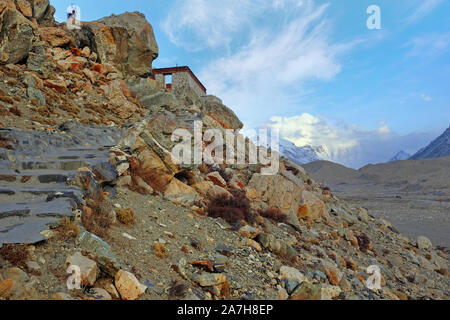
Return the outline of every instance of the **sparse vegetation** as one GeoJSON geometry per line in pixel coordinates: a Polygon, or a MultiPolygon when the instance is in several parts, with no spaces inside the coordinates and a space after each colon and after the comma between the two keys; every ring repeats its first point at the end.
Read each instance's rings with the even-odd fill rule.
{"type": "Polygon", "coordinates": [[[155,255],[160,258],[164,258],[168,257],[168,251],[166,247],[162,243],[158,242],[153,245],[155,255]]]}
{"type": "Polygon", "coordinates": [[[61,220],[60,225],[56,230],[58,235],[58,239],[61,240],[72,239],[77,237],[80,232],[80,228],[75,221],[72,220],[68,218],[65,218],[61,220]]]}
{"type": "Polygon", "coordinates": [[[91,195],[91,198],[87,199],[86,201],[88,205],[83,208],[82,222],[84,227],[89,231],[102,238],[108,235],[109,228],[110,228],[113,222],[110,213],[112,209],[105,201],[103,191],[99,189],[99,192],[95,195],[91,195]]]}
{"type": "Polygon", "coordinates": [[[124,209],[120,208],[116,210],[116,214],[117,220],[121,223],[125,225],[131,225],[136,224],[136,217],[135,213],[132,208],[124,209]]]}
{"type": "Polygon", "coordinates": [[[296,176],[301,172],[296,168],[291,166],[285,165],[286,170],[291,172],[296,176]]]}
{"type": "Polygon", "coordinates": [[[26,262],[28,261],[29,257],[29,253],[26,245],[22,244],[4,244],[0,250],[0,256],[1,256],[6,260],[18,267],[25,268],[26,266],[26,262]]]}
{"type": "Polygon", "coordinates": [[[242,220],[249,222],[253,222],[255,218],[250,209],[250,203],[244,192],[238,190],[234,190],[231,192],[233,196],[221,195],[211,201],[208,206],[207,211],[209,216],[213,218],[221,218],[229,223],[234,224],[242,220]]]}
{"type": "Polygon", "coordinates": [[[261,216],[268,219],[278,223],[286,223],[288,219],[288,217],[286,214],[282,213],[280,209],[272,207],[265,210],[260,210],[259,213],[261,216]]]}

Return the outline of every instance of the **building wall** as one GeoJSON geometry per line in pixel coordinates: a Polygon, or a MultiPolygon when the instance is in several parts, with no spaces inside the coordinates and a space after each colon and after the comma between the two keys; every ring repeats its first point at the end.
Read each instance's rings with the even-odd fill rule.
{"type": "MultiPolygon", "coordinates": [[[[172,88],[175,89],[185,87],[191,87],[199,96],[203,96],[206,94],[205,93],[202,89],[197,83],[190,75],[188,72],[177,72],[172,74],[172,88]]],[[[164,75],[160,74],[156,74],[155,77],[156,80],[161,83],[165,86],[164,79],[164,75]]]]}

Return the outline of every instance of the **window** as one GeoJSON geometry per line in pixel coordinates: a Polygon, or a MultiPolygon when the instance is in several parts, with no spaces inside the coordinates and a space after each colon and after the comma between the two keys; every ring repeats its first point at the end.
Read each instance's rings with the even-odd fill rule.
{"type": "Polygon", "coordinates": [[[172,74],[165,74],[164,77],[164,81],[166,88],[171,88],[172,84],[172,74]]]}

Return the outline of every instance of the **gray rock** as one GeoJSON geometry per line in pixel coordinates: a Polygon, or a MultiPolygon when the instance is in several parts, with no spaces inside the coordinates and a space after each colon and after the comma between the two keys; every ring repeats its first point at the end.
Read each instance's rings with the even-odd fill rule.
{"type": "Polygon", "coordinates": [[[115,257],[108,243],[81,227],[81,231],[76,240],[77,245],[84,250],[88,251],[96,256],[99,268],[104,272],[114,277],[118,270],[122,268],[120,264],[115,257]]]}
{"type": "Polygon", "coordinates": [[[428,238],[423,236],[419,236],[417,239],[417,247],[422,250],[427,250],[432,249],[433,246],[431,242],[428,238]]]}
{"type": "Polygon", "coordinates": [[[41,107],[46,105],[46,99],[43,93],[38,89],[36,89],[30,86],[30,87],[27,88],[27,95],[29,99],[36,99],[41,107]]]}
{"type": "Polygon", "coordinates": [[[0,64],[15,64],[26,58],[32,47],[32,42],[35,36],[31,22],[22,15],[19,11],[14,8],[6,8],[0,15],[0,39],[0,64]]]}

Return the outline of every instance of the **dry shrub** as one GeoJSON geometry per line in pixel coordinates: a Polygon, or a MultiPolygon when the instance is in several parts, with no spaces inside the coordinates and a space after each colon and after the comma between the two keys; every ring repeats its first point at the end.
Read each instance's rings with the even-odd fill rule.
{"type": "Polygon", "coordinates": [[[56,230],[58,235],[58,239],[60,240],[64,240],[73,239],[77,237],[80,232],[80,228],[76,223],[76,222],[68,218],[65,218],[61,220],[60,225],[56,230]]]}
{"type": "Polygon", "coordinates": [[[13,142],[13,139],[9,138],[4,138],[0,137],[0,148],[6,149],[8,150],[12,150],[14,149],[11,145],[10,143],[13,142]]]}
{"type": "Polygon", "coordinates": [[[82,222],[84,227],[90,232],[102,238],[108,235],[109,229],[113,222],[111,218],[110,213],[111,207],[105,202],[103,191],[99,190],[98,194],[90,197],[86,201],[88,206],[83,208],[82,222]]]}
{"type": "Polygon", "coordinates": [[[285,166],[286,170],[292,172],[296,177],[300,172],[298,168],[297,170],[297,168],[286,165],[285,166]]]}
{"type": "Polygon", "coordinates": [[[135,213],[132,208],[124,209],[121,208],[116,210],[116,214],[117,220],[121,223],[125,225],[131,225],[136,224],[136,217],[135,213]]]}
{"type": "Polygon", "coordinates": [[[213,218],[221,218],[229,223],[234,224],[242,220],[253,223],[255,219],[254,215],[250,212],[250,203],[244,192],[240,190],[231,190],[232,196],[230,196],[223,194],[217,197],[210,202],[207,208],[208,215],[213,218]]]}
{"type": "Polygon", "coordinates": [[[25,268],[26,266],[26,262],[28,261],[29,257],[29,253],[27,249],[27,246],[23,244],[4,244],[2,248],[0,248],[0,256],[1,256],[6,260],[18,267],[25,268]]]}
{"type": "Polygon", "coordinates": [[[162,243],[158,242],[153,245],[155,255],[160,258],[164,258],[168,257],[168,251],[166,247],[162,243]]]}
{"type": "Polygon", "coordinates": [[[358,241],[359,249],[360,247],[361,252],[366,253],[370,246],[370,240],[366,234],[362,233],[356,235],[356,237],[358,241]]]}
{"type": "Polygon", "coordinates": [[[184,283],[180,282],[176,280],[173,280],[170,285],[169,290],[168,288],[169,298],[173,299],[177,298],[181,298],[185,297],[188,286],[184,283]]]}
{"type": "Polygon", "coordinates": [[[9,108],[9,112],[14,115],[20,117],[22,116],[22,112],[18,108],[17,106],[12,106],[14,107],[9,108]]]}
{"type": "Polygon", "coordinates": [[[16,176],[10,175],[0,175],[0,181],[15,182],[16,180],[16,176]]]}
{"type": "Polygon", "coordinates": [[[189,248],[188,250],[187,245],[186,247],[185,245],[181,247],[181,251],[185,253],[187,255],[189,255],[189,248]]]}
{"type": "Polygon", "coordinates": [[[231,295],[231,288],[230,283],[227,279],[222,285],[220,291],[220,295],[225,299],[229,299],[231,295]]]}
{"type": "Polygon", "coordinates": [[[2,101],[9,104],[14,104],[14,100],[10,97],[7,96],[0,93],[0,101],[2,101]]]}
{"type": "Polygon", "coordinates": [[[138,182],[137,177],[139,177],[154,189],[160,192],[164,192],[168,183],[169,183],[168,179],[166,176],[155,170],[145,170],[142,166],[140,162],[136,159],[132,157],[129,162],[130,166],[130,174],[132,181],[132,185],[130,186],[130,190],[135,191],[142,194],[148,193],[141,188],[138,182]]]}
{"type": "Polygon", "coordinates": [[[260,210],[259,213],[261,216],[266,218],[275,222],[281,223],[285,223],[288,221],[288,217],[286,214],[282,213],[280,209],[272,207],[265,210],[260,210]]]}

